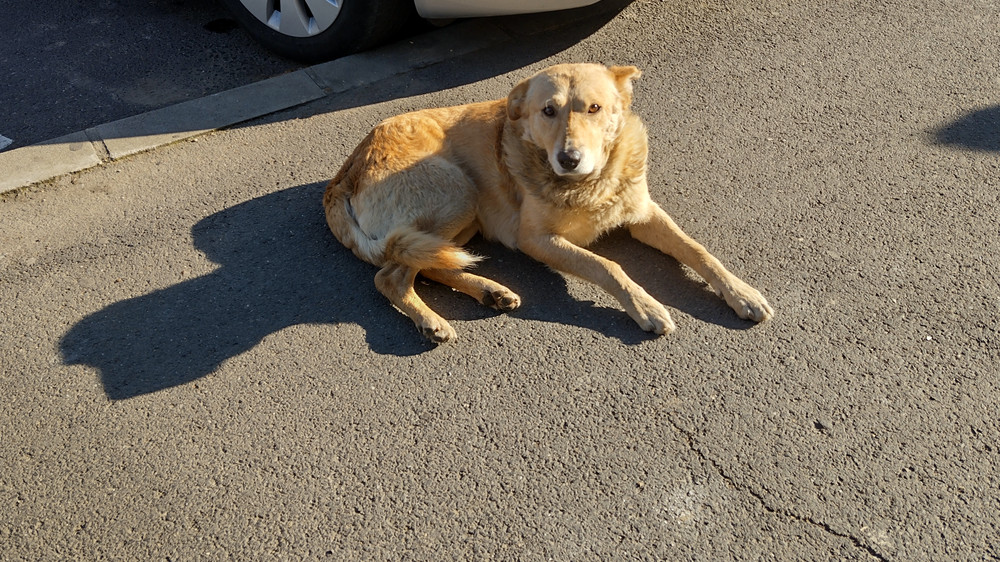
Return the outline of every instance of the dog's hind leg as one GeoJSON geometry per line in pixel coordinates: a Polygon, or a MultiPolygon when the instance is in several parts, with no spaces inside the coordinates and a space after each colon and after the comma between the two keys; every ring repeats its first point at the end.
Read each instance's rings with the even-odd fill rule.
{"type": "MultiPolygon", "coordinates": [[[[518,295],[504,286],[492,280],[461,270],[427,269],[419,271],[426,278],[445,285],[472,297],[482,304],[503,312],[513,311],[520,306],[521,301],[518,295]]],[[[459,246],[464,246],[478,231],[478,224],[471,223],[455,236],[453,240],[459,246]]]]}
{"type": "Polygon", "coordinates": [[[431,310],[417,294],[414,289],[414,280],[417,273],[416,269],[398,264],[391,263],[384,266],[375,276],[375,283],[379,291],[389,299],[394,305],[411,318],[423,335],[435,343],[442,343],[455,339],[456,333],[447,321],[431,310]]]}
{"type": "Polygon", "coordinates": [[[520,306],[521,301],[519,296],[504,286],[492,280],[460,270],[427,269],[420,272],[422,276],[450,287],[474,298],[482,304],[503,312],[513,311],[520,306]]]}

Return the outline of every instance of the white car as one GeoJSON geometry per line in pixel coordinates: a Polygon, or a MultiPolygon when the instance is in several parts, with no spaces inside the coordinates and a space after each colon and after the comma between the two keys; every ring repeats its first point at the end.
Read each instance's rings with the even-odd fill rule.
{"type": "Polygon", "coordinates": [[[309,0],[223,0],[236,19],[263,45],[279,54],[302,61],[326,60],[372,47],[389,39],[416,15],[428,19],[446,19],[517,14],[560,10],[593,4],[599,0],[309,0]]]}

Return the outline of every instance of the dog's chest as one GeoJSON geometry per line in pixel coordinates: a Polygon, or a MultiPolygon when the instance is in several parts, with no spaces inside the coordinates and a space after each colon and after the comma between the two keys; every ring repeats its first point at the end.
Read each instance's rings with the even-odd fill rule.
{"type": "Polygon", "coordinates": [[[554,209],[551,216],[553,220],[551,226],[552,230],[576,245],[584,246],[589,244],[605,233],[631,221],[632,213],[623,200],[609,200],[599,207],[593,208],[581,207],[554,209]]]}
{"type": "Polygon", "coordinates": [[[608,229],[600,229],[585,216],[577,215],[565,217],[558,223],[554,229],[557,233],[574,244],[581,246],[585,246],[591,243],[608,229]]]}
{"type": "Polygon", "coordinates": [[[608,231],[636,221],[647,209],[648,195],[645,191],[630,182],[622,182],[615,186],[608,186],[604,189],[588,195],[577,193],[568,198],[576,200],[567,206],[566,201],[549,202],[550,229],[577,245],[587,245],[608,231]]]}

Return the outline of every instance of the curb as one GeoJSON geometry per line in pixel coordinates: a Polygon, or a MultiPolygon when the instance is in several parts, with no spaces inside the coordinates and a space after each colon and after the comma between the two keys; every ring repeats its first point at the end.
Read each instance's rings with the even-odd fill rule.
{"type": "Polygon", "coordinates": [[[386,46],[377,50],[352,55],[240,87],[107,123],[36,144],[0,153],[0,194],[90,168],[128,156],[337,94],[511,40],[512,36],[496,25],[484,20],[470,20],[386,46]]]}

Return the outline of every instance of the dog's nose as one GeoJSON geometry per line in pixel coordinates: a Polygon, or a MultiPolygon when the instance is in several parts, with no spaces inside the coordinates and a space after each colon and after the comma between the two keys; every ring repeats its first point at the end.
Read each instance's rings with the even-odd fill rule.
{"type": "Polygon", "coordinates": [[[573,170],[579,165],[581,158],[581,154],[578,150],[573,149],[569,150],[561,151],[557,154],[557,161],[565,170],[573,170]]]}

